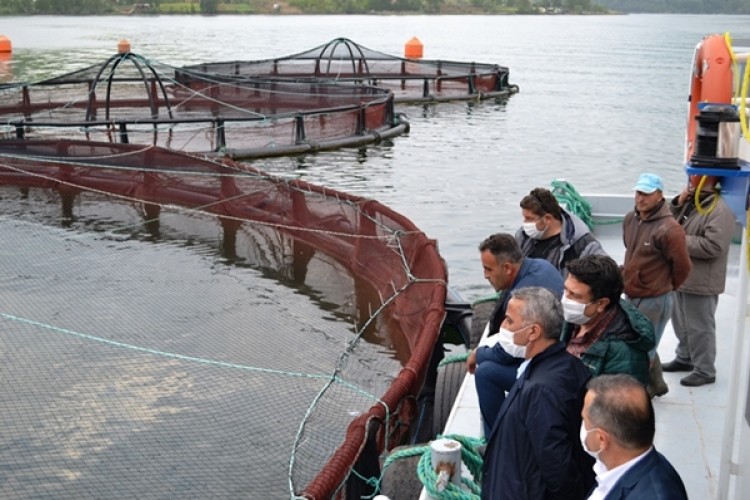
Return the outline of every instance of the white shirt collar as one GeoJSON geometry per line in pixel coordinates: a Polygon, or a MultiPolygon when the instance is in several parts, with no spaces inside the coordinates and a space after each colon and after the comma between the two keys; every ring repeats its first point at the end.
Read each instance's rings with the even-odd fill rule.
{"type": "Polygon", "coordinates": [[[521,363],[517,369],[516,378],[518,379],[523,374],[531,360],[531,358],[525,360],[521,363]]]}

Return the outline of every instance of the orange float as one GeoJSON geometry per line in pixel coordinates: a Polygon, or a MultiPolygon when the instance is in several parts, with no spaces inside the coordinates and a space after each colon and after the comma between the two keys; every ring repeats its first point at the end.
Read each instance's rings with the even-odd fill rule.
{"type": "Polygon", "coordinates": [[[405,45],[405,58],[410,59],[421,59],[423,56],[423,45],[420,40],[416,37],[412,37],[405,45]]]}
{"type": "Polygon", "coordinates": [[[126,39],[121,39],[118,43],[117,48],[117,52],[120,54],[125,54],[130,52],[131,51],[131,47],[130,42],[126,39]]]}
{"type": "Polygon", "coordinates": [[[11,40],[7,37],[3,35],[0,35],[0,54],[8,54],[12,53],[12,45],[11,40]]]}
{"type": "MultiPolygon", "coordinates": [[[[731,52],[723,35],[713,34],[705,37],[696,47],[692,70],[686,133],[685,163],[689,163],[695,149],[697,124],[696,119],[701,103],[731,104],[733,87],[732,60],[731,52]]],[[[701,176],[692,175],[689,180],[692,186],[697,186],[701,176]]]]}

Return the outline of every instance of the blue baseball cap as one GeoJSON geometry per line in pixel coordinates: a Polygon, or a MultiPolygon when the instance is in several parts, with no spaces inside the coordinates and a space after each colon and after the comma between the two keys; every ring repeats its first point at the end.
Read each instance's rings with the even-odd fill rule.
{"type": "Polygon", "coordinates": [[[650,194],[658,190],[663,192],[663,183],[661,179],[658,175],[651,173],[644,173],[640,175],[640,176],[636,184],[633,189],[635,191],[644,192],[642,193],[650,194]]]}

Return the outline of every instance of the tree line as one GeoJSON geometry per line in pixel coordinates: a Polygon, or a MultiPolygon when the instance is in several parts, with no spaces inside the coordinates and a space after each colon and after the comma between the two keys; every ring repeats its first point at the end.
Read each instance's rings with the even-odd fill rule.
{"type": "Polygon", "coordinates": [[[609,11],[656,13],[745,14],[750,13],[750,0],[185,0],[181,1],[161,0],[134,1],[130,0],[0,0],[0,15],[92,15],[133,13],[137,4],[148,4],[147,8],[141,7],[136,11],[160,14],[179,13],[211,14],[230,13],[251,13],[285,12],[287,6],[300,13],[350,13],[401,12],[441,13],[534,14],[601,13],[609,11]]]}
{"type": "Polygon", "coordinates": [[[698,14],[750,14],[750,0],[595,0],[601,5],[609,9],[619,11],[631,13],[675,13],[698,14]]]}
{"type": "Polygon", "coordinates": [[[180,1],[160,0],[0,0],[0,15],[91,15],[140,13],[168,14],[173,13],[199,14],[292,12],[299,13],[351,13],[404,12],[435,13],[450,12],[513,14],[563,13],[603,12],[604,8],[589,0],[186,0],[180,1]],[[143,8],[142,4],[148,4],[148,8],[143,8]]]}

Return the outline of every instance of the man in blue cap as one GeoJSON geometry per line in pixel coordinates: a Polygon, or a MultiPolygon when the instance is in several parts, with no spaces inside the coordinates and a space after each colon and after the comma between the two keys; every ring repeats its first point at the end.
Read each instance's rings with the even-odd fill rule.
{"type": "Polygon", "coordinates": [[[687,248],[685,232],[673,216],[663,196],[663,182],[657,174],[643,173],[635,186],[635,209],[627,214],[623,223],[623,239],[626,251],[622,270],[626,297],[653,323],[656,345],[649,353],[651,360],[649,384],[647,388],[651,397],[665,395],[669,391],[663,377],[661,364],[656,351],[667,322],[671,316],[673,301],[673,291],[679,288],[689,275],[692,265],[687,248]]]}

